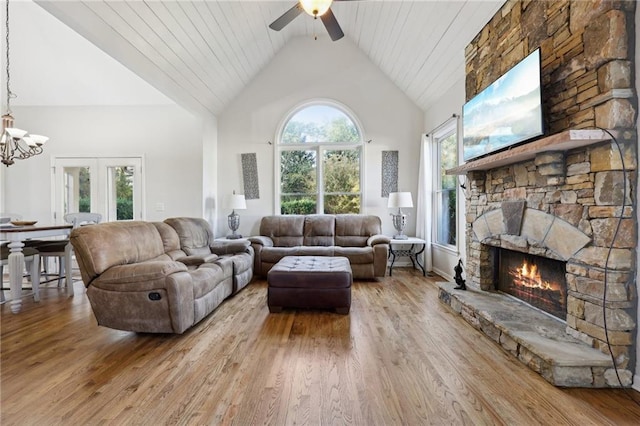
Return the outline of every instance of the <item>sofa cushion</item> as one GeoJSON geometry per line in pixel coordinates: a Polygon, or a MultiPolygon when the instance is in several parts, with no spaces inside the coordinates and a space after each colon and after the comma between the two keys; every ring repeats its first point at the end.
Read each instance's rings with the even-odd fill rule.
{"type": "Polygon", "coordinates": [[[299,246],[295,247],[271,247],[262,249],[262,261],[269,263],[276,263],[285,256],[333,256],[334,250],[333,246],[326,247],[324,246],[299,246]]]}
{"type": "Polygon", "coordinates": [[[304,235],[303,246],[330,246],[334,245],[335,227],[335,216],[331,215],[309,215],[305,217],[304,226],[304,235]]]}
{"type": "Polygon", "coordinates": [[[335,241],[335,246],[350,247],[365,247],[370,236],[381,234],[381,221],[379,217],[374,215],[341,214],[336,216],[335,241]]]}
{"type": "Polygon", "coordinates": [[[351,264],[369,264],[374,262],[374,250],[370,247],[342,247],[336,246],[334,252],[334,256],[340,256],[348,258],[351,264]]]}
{"type": "Polygon", "coordinates": [[[128,222],[109,222],[72,229],[70,240],[74,248],[77,261],[78,261],[85,285],[89,284],[94,278],[113,266],[137,263],[156,258],[164,254],[164,248],[163,241],[156,227],[151,222],[132,221],[128,222]]]}
{"type": "Polygon", "coordinates": [[[304,221],[305,216],[301,215],[290,215],[280,216],[279,215],[262,217],[260,228],[260,235],[270,237],[273,241],[274,246],[285,247],[293,247],[303,245],[304,221]]]}
{"type": "Polygon", "coordinates": [[[157,228],[160,235],[162,239],[164,247],[164,251],[172,260],[176,260],[185,256],[186,256],[185,252],[180,248],[180,240],[178,235],[174,228],[167,224],[163,222],[153,222],[153,225],[157,228]]]}
{"type": "Polygon", "coordinates": [[[214,235],[208,222],[201,218],[195,218],[182,217],[178,218],[170,218],[163,221],[171,226],[177,232],[182,250],[188,255],[197,255],[202,256],[211,253],[210,248],[214,241],[214,235]]]}
{"type": "Polygon", "coordinates": [[[207,264],[207,265],[191,271],[190,272],[192,278],[193,288],[193,295],[194,299],[198,299],[204,296],[210,292],[224,280],[225,276],[222,272],[221,266],[216,264],[207,264]]]}

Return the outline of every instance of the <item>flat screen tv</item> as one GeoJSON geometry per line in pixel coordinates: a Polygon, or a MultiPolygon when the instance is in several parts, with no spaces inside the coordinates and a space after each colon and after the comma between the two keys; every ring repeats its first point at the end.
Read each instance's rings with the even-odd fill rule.
{"type": "Polygon", "coordinates": [[[463,157],[465,161],[478,158],[540,136],[544,134],[542,107],[540,70],[541,70],[540,49],[537,49],[512,68],[464,105],[463,110],[463,157]]]}

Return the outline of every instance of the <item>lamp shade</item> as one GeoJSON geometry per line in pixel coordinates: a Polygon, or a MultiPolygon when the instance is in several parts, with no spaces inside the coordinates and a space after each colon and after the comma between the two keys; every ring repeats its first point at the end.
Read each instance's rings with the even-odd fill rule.
{"type": "Polygon", "coordinates": [[[230,208],[234,210],[238,209],[246,209],[246,203],[245,198],[243,194],[233,194],[226,197],[226,204],[228,208],[230,208]]]}
{"type": "Polygon", "coordinates": [[[13,138],[16,139],[20,139],[24,137],[27,133],[27,131],[21,129],[15,128],[11,128],[7,127],[6,129],[5,127],[6,132],[13,138]]]}
{"type": "Polygon", "coordinates": [[[30,134],[30,136],[31,140],[36,144],[34,145],[40,146],[46,143],[49,139],[48,137],[40,135],[32,134],[30,134]]]}
{"type": "Polygon", "coordinates": [[[412,208],[413,206],[412,197],[410,192],[394,192],[389,194],[388,204],[388,208],[412,208]]]}

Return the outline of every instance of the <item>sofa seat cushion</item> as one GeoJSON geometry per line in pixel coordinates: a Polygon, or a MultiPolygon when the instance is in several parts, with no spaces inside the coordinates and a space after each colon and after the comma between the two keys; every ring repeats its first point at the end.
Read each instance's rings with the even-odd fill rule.
{"type": "Polygon", "coordinates": [[[296,247],[265,247],[262,251],[262,261],[269,263],[276,263],[285,256],[332,256],[334,252],[334,247],[314,246],[309,247],[303,246],[298,246],[296,247]]]}
{"type": "Polygon", "coordinates": [[[234,273],[237,274],[244,271],[249,270],[253,267],[253,259],[251,255],[247,253],[240,253],[238,254],[228,254],[219,257],[222,259],[228,259],[232,261],[234,266],[234,273]]]}
{"type": "Polygon", "coordinates": [[[224,281],[225,276],[222,272],[222,266],[215,264],[206,264],[195,270],[189,271],[191,275],[193,284],[193,293],[194,299],[198,299],[208,294],[224,281]]]}
{"type": "Polygon", "coordinates": [[[336,246],[334,252],[334,256],[341,256],[345,257],[349,259],[350,263],[355,264],[372,264],[374,261],[374,252],[372,247],[342,247],[336,246]]]}

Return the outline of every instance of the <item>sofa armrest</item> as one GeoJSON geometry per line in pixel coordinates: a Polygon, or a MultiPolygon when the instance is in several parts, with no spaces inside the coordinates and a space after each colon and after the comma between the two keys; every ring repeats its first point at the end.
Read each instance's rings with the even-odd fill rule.
{"type": "Polygon", "coordinates": [[[273,247],[274,245],[273,241],[270,237],[264,236],[254,236],[247,238],[255,249],[255,245],[259,245],[267,247],[273,247]]]}
{"type": "Polygon", "coordinates": [[[178,258],[177,261],[182,263],[188,266],[196,266],[200,265],[204,263],[211,263],[218,259],[218,255],[213,253],[203,255],[190,255],[178,258]]]}
{"type": "Polygon", "coordinates": [[[253,236],[248,238],[254,251],[254,263],[253,270],[254,274],[259,275],[263,275],[262,270],[262,252],[263,248],[268,247],[274,247],[274,242],[270,237],[264,236],[253,236]]]}
{"type": "Polygon", "coordinates": [[[376,234],[368,238],[367,243],[368,246],[373,246],[377,244],[389,244],[391,239],[387,236],[380,234],[376,234]]]}
{"type": "Polygon", "coordinates": [[[210,248],[211,252],[217,255],[221,256],[226,254],[245,253],[249,253],[250,242],[247,240],[241,240],[239,241],[233,241],[217,242],[213,244],[210,248]]]}

